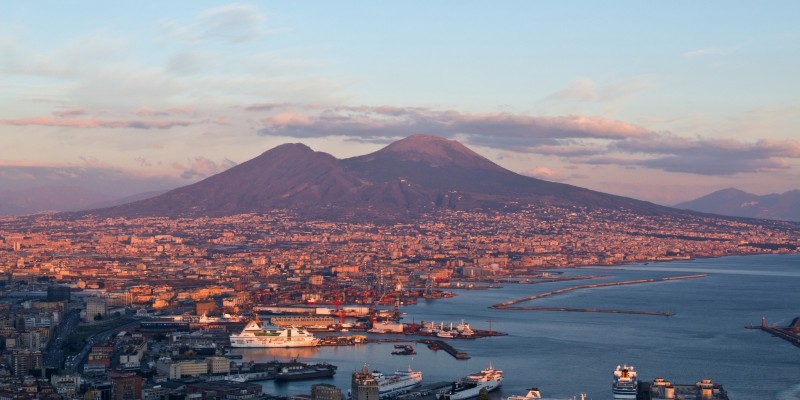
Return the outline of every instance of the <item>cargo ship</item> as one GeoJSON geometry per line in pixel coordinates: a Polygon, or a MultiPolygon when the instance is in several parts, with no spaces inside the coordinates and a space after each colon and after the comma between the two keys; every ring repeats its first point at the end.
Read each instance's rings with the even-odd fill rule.
{"type": "Polygon", "coordinates": [[[452,383],[451,387],[448,391],[437,394],[437,400],[462,400],[477,397],[481,390],[485,389],[488,393],[500,387],[503,377],[502,378],[503,371],[494,369],[490,363],[489,368],[482,370],[478,373],[473,374],[452,383]]]}
{"type": "Polygon", "coordinates": [[[613,380],[612,387],[613,399],[618,400],[634,400],[637,398],[638,386],[637,374],[635,371],[633,366],[623,365],[622,366],[618,365],[613,374],[613,380]]]}
{"type": "Polygon", "coordinates": [[[305,347],[314,347],[319,345],[319,340],[306,330],[301,328],[291,327],[283,329],[267,329],[257,318],[250,321],[240,333],[230,335],[231,347],[238,348],[272,348],[305,347]]]}

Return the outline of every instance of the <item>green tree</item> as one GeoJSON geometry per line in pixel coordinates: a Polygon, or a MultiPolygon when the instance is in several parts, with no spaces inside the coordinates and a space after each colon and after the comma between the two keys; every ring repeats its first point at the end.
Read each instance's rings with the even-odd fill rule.
{"type": "Polygon", "coordinates": [[[486,388],[482,388],[479,392],[478,397],[477,395],[477,400],[489,400],[489,394],[486,388]]]}

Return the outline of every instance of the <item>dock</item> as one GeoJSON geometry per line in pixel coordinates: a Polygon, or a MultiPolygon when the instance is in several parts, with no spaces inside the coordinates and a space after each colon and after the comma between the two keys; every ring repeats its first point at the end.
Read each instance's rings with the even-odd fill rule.
{"type": "Polygon", "coordinates": [[[497,309],[520,310],[551,311],[595,312],[648,315],[671,316],[673,313],[663,312],[656,312],[629,310],[616,310],[581,308],[563,308],[541,307],[531,307],[513,306],[516,304],[577,290],[605,287],[629,285],[658,282],[702,278],[708,276],[705,274],[697,274],[692,275],[624,281],[589,284],[573,286],[556,290],[507,301],[490,306],[490,308],[497,309]]]}
{"type": "Polygon", "coordinates": [[[462,352],[456,349],[448,343],[444,341],[440,340],[426,340],[422,342],[428,345],[432,344],[437,346],[452,356],[456,359],[461,360],[466,360],[472,358],[466,352],[462,352]]]}

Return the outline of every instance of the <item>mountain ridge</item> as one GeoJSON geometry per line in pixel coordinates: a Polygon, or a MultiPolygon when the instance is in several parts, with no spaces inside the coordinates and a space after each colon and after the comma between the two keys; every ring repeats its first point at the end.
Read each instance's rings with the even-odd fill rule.
{"type": "Polygon", "coordinates": [[[439,209],[468,210],[504,210],[531,204],[573,206],[592,208],[626,208],[638,213],[665,214],[678,212],[670,208],[639,200],[598,192],[583,188],[524,176],[505,169],[456,141],[428,135],[411,135],[372,153],[340,160],[327,153],[316,151],[301,143],[283,144],[216,175],[155,197],[123,205],[83,212],[100,216],[162,216],[173,217],[196,216],[221,216],[278,209],[293,209],[316,215],[353,215],[367,213],[382,215],[409,216],[439,209]]]}
{"type": "Polygon", "coordinates": [[[676,204],[674,208],[685,209],[700,212],[737,217],[791,221],[800,222],[800,190],[793,190],[778,194],[758,195],[746,192],[736,188],[727,188],[719,190],[689,201],[676,204]]]}

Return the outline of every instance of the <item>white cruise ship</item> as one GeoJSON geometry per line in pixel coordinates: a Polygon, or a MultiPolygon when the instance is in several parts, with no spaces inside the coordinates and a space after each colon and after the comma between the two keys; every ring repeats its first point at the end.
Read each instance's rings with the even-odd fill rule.
{"type": "Polygon", "coordinates": [[[635,371],[633,366],[623,365],[622,366],[618,365],[613,374],[614,379],[612,386],[613,400],[635,400],[637,397],[638,385],[637,374],[635,371]]]}
{"type": "Polygon", "coordinates": [[[372,374],[379,387],[379,398],[382,399],[392,397],[406,392],[420,385],[422,380],[422,371],[412,371],[410,367],[407,371],[396,371],[390,375],[385,375],[377,371],[373,371],[372,374]]]}
{"type": "Polygon", "coordinates": [[[311,347],[318,346],[319,340],[306,330],[301,328],[291,327],[283,329],[266,329],[260,321],[257,319],[250,321],[240,333],[230,335],[231,347],[240,348],[277,348],[300,347],[311,347]]]}
{"type": "Polygon", "coordinates": [[[462,400],[477,397],[481,390],[485,388],[488,393],[500,387],[503,377],[502,378],[503,371],[494,369],[490,363],[489,368],[481,370],[480,373],[472,374],[458,381],[453,382],[451,387],[448,391],[437,394],[437,399],[442,400],[462,400]]]}

